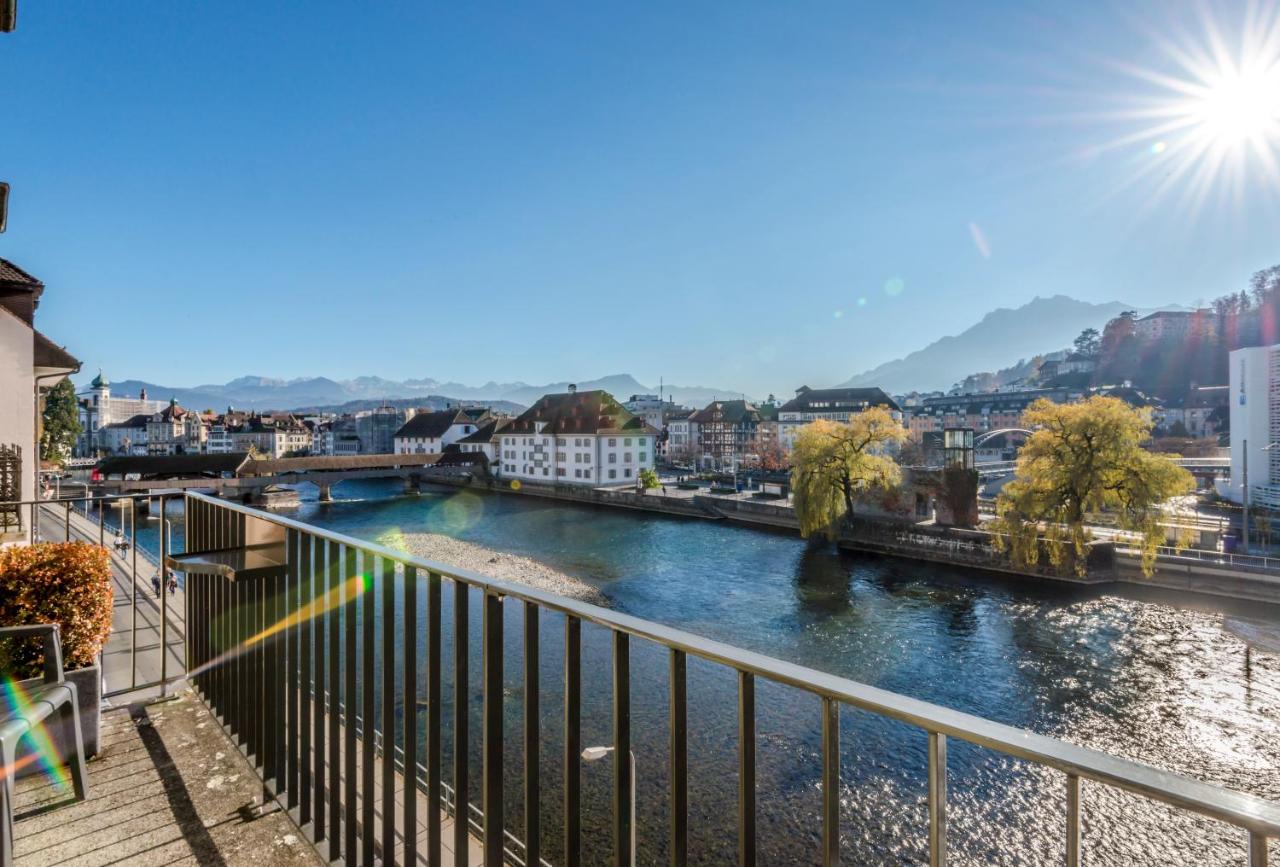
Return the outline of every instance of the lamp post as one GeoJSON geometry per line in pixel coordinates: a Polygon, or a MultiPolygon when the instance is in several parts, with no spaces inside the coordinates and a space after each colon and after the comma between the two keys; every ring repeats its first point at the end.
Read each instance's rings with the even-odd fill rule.
{"type": "MultiPolygon", "coordinates": [[[[1242,542],[1246,554],[1250,553],[1249,526],[1249,495],[1248,472],[1248,440],[1243,438],[1242,443],[1242,507],[1242,542]]],[[[1280,441],[1273,441],[1261,449],[1268,452],[1280,444],[1280,441]]]]}
{"type": "MultiPolygon", "coordinates": [[[[636,764],[634,751],[630,751],[631,777],[630,797],[631,803],[631,862],[634,866],[637,862],[636,825],[636,764]]],[[[584,761],[593,762],[604,758],[613,752],[615,748],[611,746],[596,746],[583,749],[581,756],[584,761]]]]}

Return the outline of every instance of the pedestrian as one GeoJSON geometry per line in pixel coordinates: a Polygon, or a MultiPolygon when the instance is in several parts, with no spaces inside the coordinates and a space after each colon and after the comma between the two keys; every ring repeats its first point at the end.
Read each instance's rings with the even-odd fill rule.
{"type": "Polygon", "coordinates": [[[667,488],[665,484],[664,483],[661,487],[662,492],[664,496],[667,494],[667,488]]]}
{"type": "Polygon", "coordinates": [[[158,574],[153,574],[151,581],[153,586],[154,593],[157,598],[161,595],[161,580],[158,574]]]}
{"type": "Polygon", "coordinates": [[[168,588],[171,596],[176,594],[178,588],[178,584],[176,576],[170,575],[168,582],[168,588]]]}

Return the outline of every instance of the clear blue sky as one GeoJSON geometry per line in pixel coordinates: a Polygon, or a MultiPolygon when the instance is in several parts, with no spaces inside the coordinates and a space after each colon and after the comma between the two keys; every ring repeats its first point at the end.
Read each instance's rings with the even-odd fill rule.
{"type": "MultiPolygon", "coordinates": [[[[1115,63],[1176,71],[1153,37],[1166,32],[1197,38],[1198,21],[1169,18],[1168,4],[856,3],[433,4],[422,2],[20,2],[18,33],[0,36],[6,124],[0,147],[0,176],[13,184],[9,232],[0,237],[0,251],[47,282],[40,325],[95,369],[179,386],[253,375],[552,381],[627,371],[644,380],[786,394],[799,383],[830,384],[969,325],[990,309],[1053,293],[1146,306],[1189,302],[1243,287],[1251,271],[1280,261],[1274,185],[1255,182],[1194,207],[1178,184],[1160,194],[1152,175],[1130,183],[1153,158],[1150,136],[1111,149],[1098,148],[1149,122],[1111,116],[1147,86],[1115,63]]],[[[1239,2],[1219,9],[1224,27],[1238,26],[1239,2]]]]}

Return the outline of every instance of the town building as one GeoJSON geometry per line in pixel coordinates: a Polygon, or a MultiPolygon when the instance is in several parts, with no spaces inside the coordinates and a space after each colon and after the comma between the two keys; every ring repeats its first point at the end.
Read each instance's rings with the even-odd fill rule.
{"type": "Polygon", "coordinates": [[[1154,420],[1160,432],[1168,436],[1186,436],[1196,438],[1211,438],[1226,429],[1229,415],[1229,386],[1193,386],[1187,394],[1167,401],[1155,411],[1154,420]]]}
{"type": "Polygon", "coordinates": [[[740,463],[755,439],[761,419],[760,411],[750,402],[743,400],[715,400],[694,414],[690,419],[698,426],[698,459],[700,464],[717,469],[730,469],[740,463]]]}
{"type": "Polygon", "coordinates": [[[1137,319],[1133,323],[1135,336],[1144,341],[1171,339],[1181,339],[1194,336],[1208,338],[1216,335],[1218,320],[1212,309],[1204,308],[1191,311],[1158,311],[1137,319]]]}
{"type": "Polygon", "coordinates": [[[818,420],[827,420],[845,423],[853,415],[875,406],[885,406],[899,421],[903,420],[902,408],[879,387],[816,389],[803,386],[796,390],[796,396],[778,408],[778,425],[780,438],[785,449],[789,451],[793,447],[796,434],[805,425],[818,420]]]}
{"type": "Polygon", "coordinates": [[[125,422],[131,423],[139,415],[149,416],[163,410],[166,405],[164,401],[148,399],[145,387],[141,389],[137,398],[113,395],[108,378],[99,370],[87,389],[78,395],[81,432],[75,450],[77,455],[90,456],[119,453],[118,447],[114,448],[108,443],[117,443],[122,439],[121,428],[110,434],[100,433],[109,426],[125,422]]]}
{"type": "Polygon", "coordinates": [[[443,453],[446,447],[473,433],[478,429],[480,421],[475,412],[458,409],[448,409],[439,411],[415,412],[393,435],[394,454],[424,454],[443,453]]]}
{"type": "Polygon", "coordinates": [[[179,406],[175,398],[170,400],[169,404],[149,417],[146,427],[146,454],[151,455],[169,455],[198,454],[202,452],[208,431],[200,414],[179,406]]]}
{"type": "Polygon", "coordinates": [[[675,410],[667,417],[664,435],[664,447],[661,453],[668,461],[681,464],[690,464],[696,459],[698,444],[698,425],[692,418],[696,411],[688,409],[675,410]]]}
{"type": "Polygon", "coordinates": [[[1230,479],[1218,482],[1218,494],[1237,503],[1243,502],[1246,475],[1251,505],[1280,510],[1280,444],[1280,411],[1280,344],[1239,349],[1229,353],[1229,412],[1231,467],[1230,479]]]}
{"type": "Polygon", "coordinates": [[[1080,398],[1087,392],[1083,388],[1042,388],[1015,391],[944,395],[923,398],[912,411],[907,421],[909,435],[918,442],[923,441],[923,434],[930,432],[940,432],[948,428],[972,428],[979,435],[991,431],[1021,427],[1022,414],[1033,401],[1043,398],[1060,403],[1080,398]]]}
{"type": "MultiPolygon", "coordinates": [[[[34,328],[35,313],[45,287],[43,283],[7,260],[0,258],[0,503],[35,499],[38,487],[40,422],[43,393],[80,369],[80,362],[34,328]]],[[[31,529],[27,522],[27,513],[19,507],[0,505],[0,544],[29,542],[31,529]]]]}
{"type": "Polygon", "coordinates": [[[355,435],[359,441],[360,454],[395,454],[394,439],[395,434],[404,424],[410,415],[408,411],[384,404],[376,409],[357,413],[355,419],[355,435]]]}
{"type": "Polygon", "coordinates": [[[561,484],[592,486],[636,485],[641,470],[654,468],[657,431],[629,412],[610,394],[601,390],[578,392],[573,385],[568,392],[545,395],[501,432],[500,468],[503,478],[561,484]]]}
{"type": "Polygon", "coordinates": [[[491,417],[487,421],[483,421],[475,431],[457,441],[457,447],[463,453],[481,453],[487,457],[491,473],[501,478],[501,435],[514,420],[508,417],[491,417]]]}

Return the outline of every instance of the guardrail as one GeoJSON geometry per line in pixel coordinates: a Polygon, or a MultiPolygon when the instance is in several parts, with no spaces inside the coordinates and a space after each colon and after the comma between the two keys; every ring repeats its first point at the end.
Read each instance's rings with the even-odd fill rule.
{"type": "MultiPolygon", "coordinates": [[[[119,590],[124,589],[126,605],[115,607],[111,638],[127,642],[129,657],[127,677],[120,676],[120,669],[103,660],[104,698],[114,698],[141,690],[166,690],[171,675],[180,673],[170,663],[170,657],[179,654],[185,638],[183,613],[173,608],[168,593],[162,592],[157,600],[147,596],[150,575],[159,573],[163,585],[167,576],[160,564],[161,558],[139,545],[137,516],[143,501],[156,501],[158,514],[163,514],[166,502],[172,502],[176,497],[139,494],[15,501],[3,504],[26,516],[33,541],[88,541],[113,551],[113,582],[119,599],[119,590]],[[108,519],[108,508],[122,508],[119,522],[108,519]],[[115,540],[119,534],[127,538],[127,548],[116,548],[115,540]],[[145,636],[154,629],[158,643],[154,644],[145,636]],[[126,626],[119,621],[123,613],[128,618],[126,626]],[[140,576],[143,593],[139,594],[140,576]]],[[[162,533],[161,548],[168,545],[167,533],[162,533]]],[[[113,648],[109,638],[108,653],[113,648]]]]}
{"type": "MultiPolygon", "coordinates": [[[[541,803],[539,664],[540,616],[549,611],[564,617],[564,864],[579,865],[581,857],[582,627],[585,622],[609,631],[612,659],[612,861],[621,867],[632,866],[631,641],[639,639],[666,647],[669,664],[670,863],[685,864],[689,830],[687,660],[691,656],[733,671],[737,684],[738,780],[738,862],[756,864],[756,683],[760,679],[811,695],[821,708],[821,812],[823,864],[840,861],[840,715],[845,706],[914,726],[927,736],[929,864],[939,867],[947,860],[947,744],[953,738],[1061,772],[1066,791],[1066,864],[1081,864],[1081,779],[1104,784],[1237,826],[1247,835],[1250,865],[1265,865],[1268,839],[1280,836],[1279,804],[738,648],[620,613],[406,555],[393,549],[199,494],[186,494],[188,549],[245,547],[248,529],[264,521],[284,531],[284,564],[272,574],[238,580],[218,575],[189,575],[188,665],[196,688],[249,758],[271,796],[291,812],[324,859],[349,863],[416,863],[419,791],[426,795],[425,861],[441,864],[443,783],[442,732],[450,725],[455,745],[470,742],[469,611],[473,592],[481,602],[481,785],[477,822],[453,822],[454,863],[465,864],[473,825],[484,844],[485,865],[503,864],[512,826],[520,831],[526,863],[541,863],[543,832],[538,810],[527,810],[517,823],[504,813],[503,607],[518,604],[523,618],[523,803],[541,803]],[[446,586],[453,603],[453,713],[446,720],[442,703],[442,608],[446,586]],[[341,727],[344,699],[376,730],[414,732],[396,749],[378,749],[377,737],[358,737],[356,726],[341,727]],[[426,681],[425,738],[418,738],[418,593],[425,593],[426,681]],[[396,771],[421,764],[423,776],[396,801],[396,771]],[[395,809],[374,810],[377,799],[395,809]]],[[[467,749],[453,751],[454,803],[472,807],[467,749]]]]}
{"type": "MultiPolygon", "coordinates": [[[[1280,570],[1280,558],[1256,555],[1222,552],[1193,548],[1184,548],[1180,549],[1166,546],[1159,546],[1156,551],[1159,557],[1175,559],[1192,559],[1203,562],[1271,571],[1280,570]]],[[[1117,547],[1117,551],[1129,554],[1138,555],[1142,552],[1136,548],[1126,546],[1117,547]]]]}

